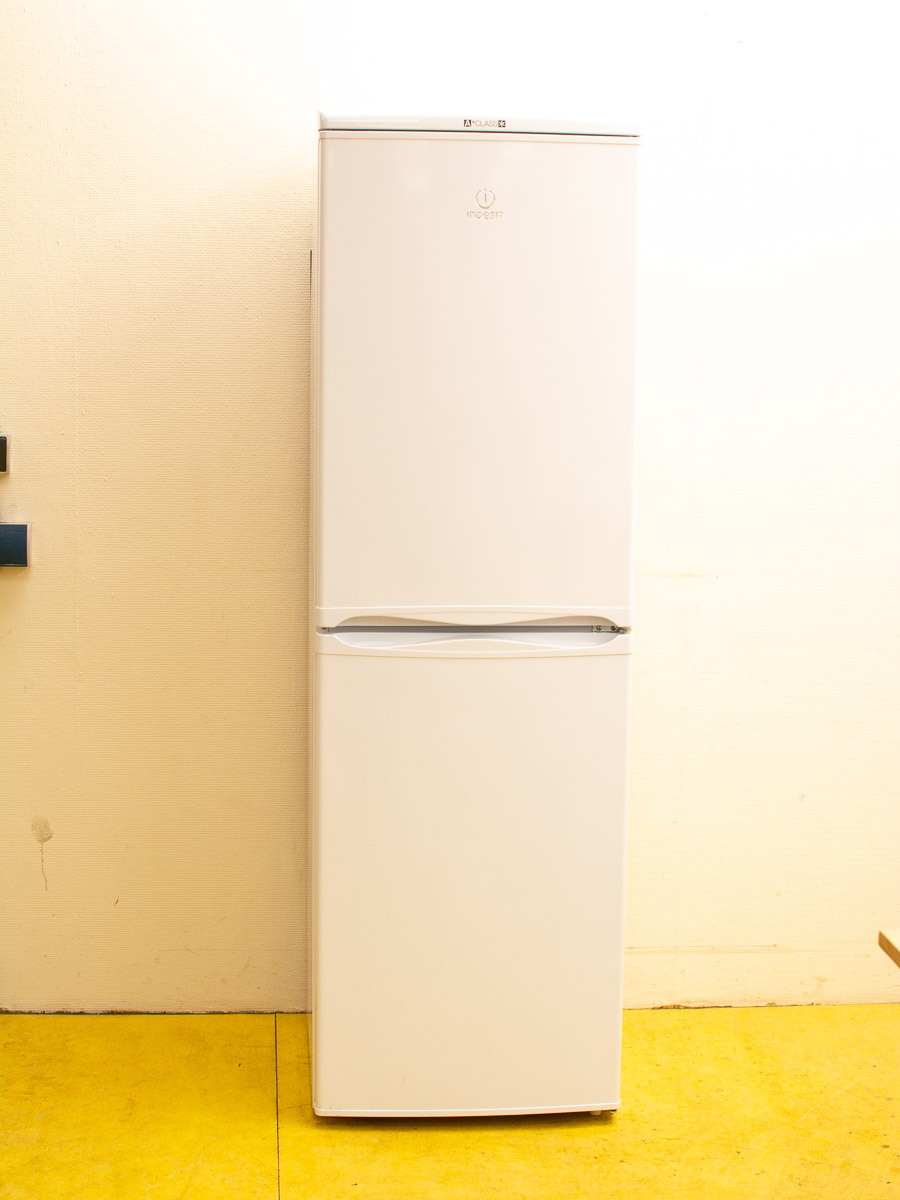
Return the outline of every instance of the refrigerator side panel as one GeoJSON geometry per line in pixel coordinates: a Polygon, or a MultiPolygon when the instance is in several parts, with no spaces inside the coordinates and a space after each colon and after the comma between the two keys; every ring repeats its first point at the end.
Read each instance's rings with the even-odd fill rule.
{"type": "MultiPolygon", "coordinates": [[[[318,481],[319,401],[319,322],[320,256],[317,220],[310,258],[309,284],[310,302],[310,361],[309,366],[310,412],[309,441],[311,471],[309,483],[310,521],[309,573],[307,601],[311,618],[308,622],[311,643],[315,626],[316,577],[319,495],[318,481]]],[[[316,732],[317,710],[317,657],[311,644],[308,663],[307,685],[310,759],[309,766],[309,788],[311,807],[308,829],[311,843],[316,822],[319,793],[317,782],[317,736],[316,732]]],[[[313,991],[317,970],[315,929],[318,896],[316,852],[311,848],[308,901],[310,920],[307,967],[310,990],[313,991]]],[[[310,1000],[311,1015],[307,1026],[311,1075],[315,1078],[315,1004],[310,1000]]],[[[317,213],[321,211],[321,142],[318,147],[317,194],[317,213]]]]}
{"type": "Polygon", "coordinates": [[[444,1115],[616,1108],[619,1102],[627,720],[630,658],[627,654],[544,658],[407,658],[322,653],[318,655],[318,785],[326,802],[319,805],[315,835],[318,881],[314,1107],[324,1115],[444,1115]]]}
{"type": "Polygon", "coordinates": [[[627,612],[631,604],[632,358],[635,147],[632,143],[459,137],[425,134],[400,138],[342,135],[321,142],[320,445],[317,623],[332,626],[347,612],[481,612],[491,610],[627,612]]]}

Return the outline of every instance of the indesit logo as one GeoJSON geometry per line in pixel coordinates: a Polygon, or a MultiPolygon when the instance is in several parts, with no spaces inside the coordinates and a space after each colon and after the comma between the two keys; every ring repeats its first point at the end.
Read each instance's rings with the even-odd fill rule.
{"type": "Polygon", "coordinates": [[[477,119],[467,118],[463,120],[464,128],[495,129],[502,129],[506,127],[506,119],[477,119]]]}
{"type": "Polygon", "coordinates": [[[503,217],[503,212],[494,207],[496,197],[494,192],[486,187],[479,190],[475,195],[478,208],[467,212],[467,217],[477,219],[498,219],[503,217]]]}

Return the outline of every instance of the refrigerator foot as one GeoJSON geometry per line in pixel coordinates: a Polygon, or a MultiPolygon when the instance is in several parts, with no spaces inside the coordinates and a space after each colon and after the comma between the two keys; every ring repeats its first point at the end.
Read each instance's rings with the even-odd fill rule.
{"type": "Polygon", "coordinates": [[[590,1110],[588,1115],[595,1117],[607,1117],[611,1116],[619,1110],[617,1109],[601,1109],[597,1110],[590,1110]]]}

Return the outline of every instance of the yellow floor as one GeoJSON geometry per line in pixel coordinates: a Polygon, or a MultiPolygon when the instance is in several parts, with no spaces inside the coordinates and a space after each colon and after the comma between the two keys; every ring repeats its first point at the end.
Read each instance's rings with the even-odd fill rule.
{"type": "Polygon", "coordinates": [[[616,1198],[718,1200],[887,1197],[900,1191],[900,1005],[873,1006],[643,1011],[625,1013],[623,1107],[616,1115],[409,1121],[316,1119],[310,1111],[306,1027],[303,1016],[0,1016],[0,1196],[5,1200],[136,1200],[226,1200],[259,1197],[286,1200],[422,1200],[616,1198]]]}

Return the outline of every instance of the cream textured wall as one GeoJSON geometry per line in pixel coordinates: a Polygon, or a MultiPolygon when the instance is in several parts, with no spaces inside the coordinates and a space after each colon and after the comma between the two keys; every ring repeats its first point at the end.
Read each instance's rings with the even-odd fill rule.
{"type": "Polygon", "coordinates": [[[311,243],[315,105],[329,110],[530,112],[638,122],[644,131],[640,222],[638,596],[626,1001],[631,1004],[900,1000],[900,976],[874,945],[878,926],[897,923],[900,763],[898,510],[900,187],[893,120],[900,104],[889,6],[867,2],[842,12],[771,3],[512,5],[213,3],[55,2],[4,7],[4,365],[0,423],[13,438],[13,474],[0,481],[0,518],[34,522],[34,568],[0,572],[0,703],[2,707],[2,1004],[12,1007],[297,1008],[305,1006],[307,252],[311,243]]]}
{"type": "Polygon", "coordinates": [[[2,919],[0,1004],[15,1008],[299,1008],[306,1002],[306,654],[308,257],[313,217],[314,130],[286,73],[272,79],[255,56],[267,37],[248,7],[218,26],[212,4],[59,3],[4,5],[3,326],[2,427],[12,438],[12,474],[0,480],[0,518],[33,522],[33,567],[0,572],[0,702],[2,706],[2,919]],[[45,888],[32,820],[46,819],[53,835],[44,845],[45,888]]]}

